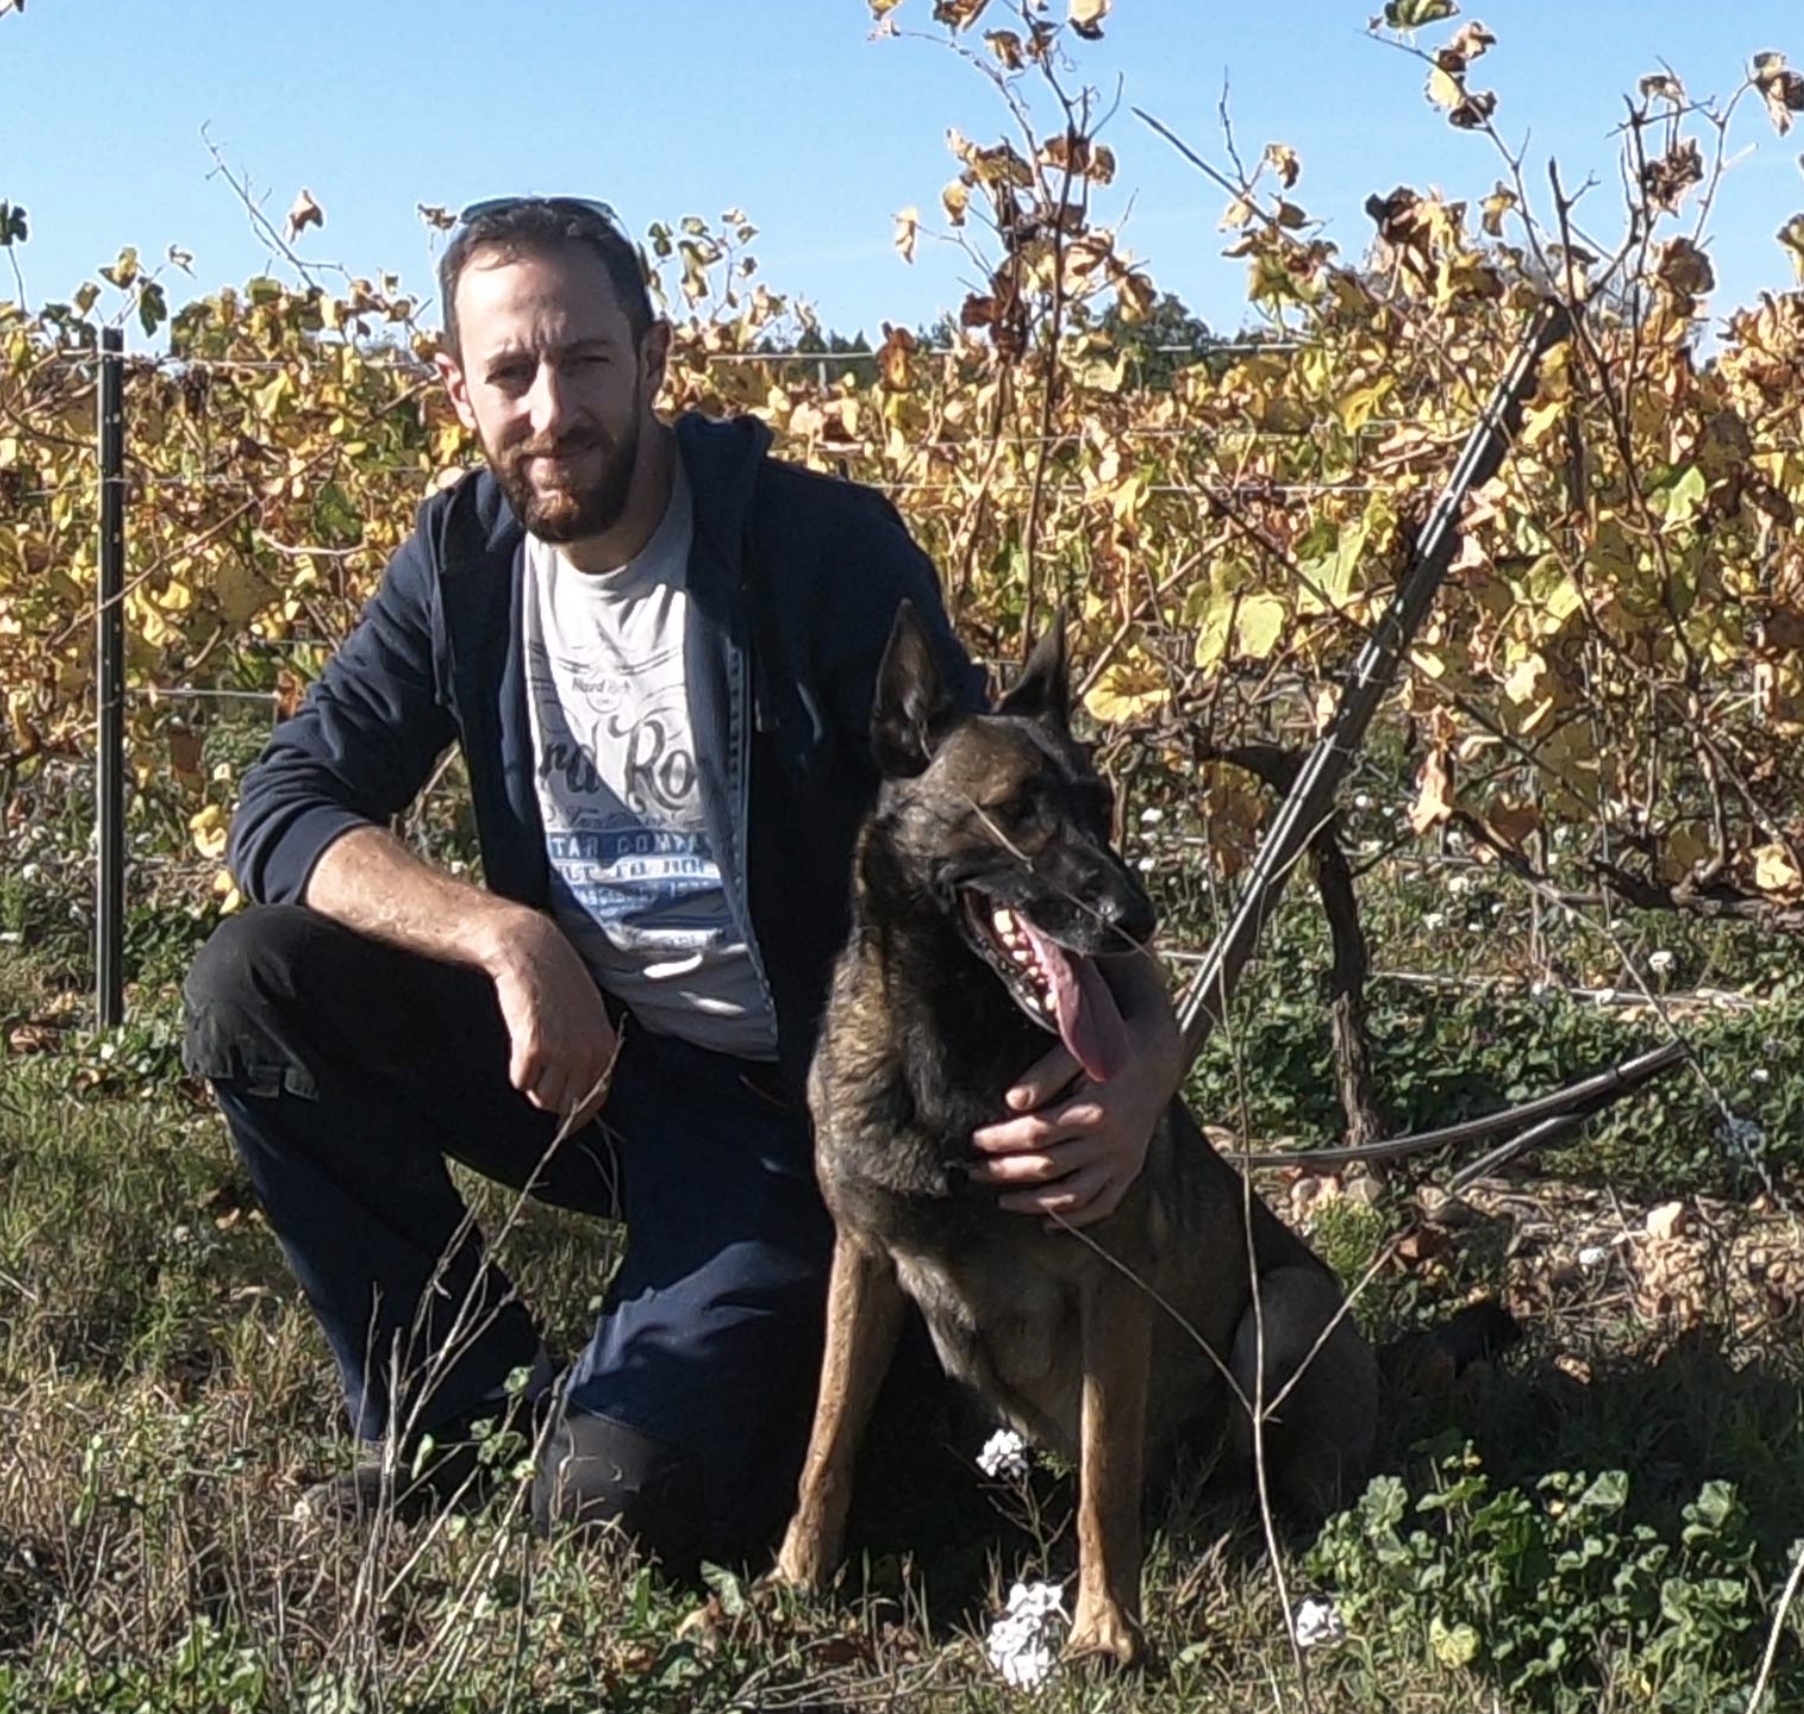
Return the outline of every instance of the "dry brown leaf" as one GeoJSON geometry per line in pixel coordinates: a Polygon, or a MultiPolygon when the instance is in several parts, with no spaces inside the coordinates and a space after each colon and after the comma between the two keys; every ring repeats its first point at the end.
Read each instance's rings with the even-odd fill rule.
{"type": "Polygon", "coordinates": [[[1468,92],[1465,97],[1448,115],[1450,125],[1462,129],[1480,129],[1491,119],[1496,109],[1497,99],[1494,92],[1486,91],[1468,92]]]}
{"type": "Polygon", "coordinates": [[[1692,298],[1710,292],[1716,284],[1713,268],[1706,254],[1688,239],[1680,238],[1667,242],[1661,249],[1656,275],[1661,285],[1674,294],[1692,298]]]}
{"type": "Polygon", "coordinates": [[[1785,135],[1791,127],[1793,114],[1804,111],[1804,75],[1788,67],[1782,53],[1766,52],[1754,56],[1751,79],[1760,92],[1778,134],[1785,135]]]}
{"type": "Polygon", "coordinates": [[[1007,30],[985,32],[984,41],[1007,71],[1021,71],[1025,64],[1025,55],[1021,38],[1016,32],[1007,30]]]}
{"type": "Polygon", "coordinates": [[[1449,46],[1466,64],[1479,57],[1496,43],[1497,38],[1481,21],[1474,19],[1461,26],[1450,40],[1449,46]]]}
{"type": "Polygon", "coordinates": [[[1505,214],[1519,205],[1519,200],[1514,191],[1499,181],[1491,194],[1484,198],[1482,204],[1482,223],[1484,231],[1493,238],[1502,237],[1502,222],[1505,214]]]}
{"type": "Polygon", "coordinates": [[[323,227],[325,220],[324,210],[314,198],[309,190],[303,187],[298,194],[288,214],[286,224],[286,237],[291,244],[304,230],[311,226],[323,227]]]}
{"type": "Polygon", "coordinates": [[[911,384],[909,359],[919,346],[915,338],[908,330],[883,323],[884,340],[877,354],[878,367],[882,386],[891,391],[906,391],[911,384]]]}
{"type": "Polygon", "coordinates": [[[901,211],[895,216],[896,224],[894,246],[905,262],[912,264],[915,254],[920,222],[919,210],[911,206],[901,211]]]}
{"type": "Polygon", "coordinates": [[[988,5],[989,0],[936,0],[933,12],[934,21],[947,25],[955,31],[966,29],[975,22],[988,5]]]}
{"type": "Polygon", "coordinates": [[[1425,756],[1417,775],[1417,793],[1408,815],[1408,822],[1412,832],[1419,836],[1449,819],[1453,810],[1453,790],[1451,762],[1445,750],[1437,746],[1425,756]]]}

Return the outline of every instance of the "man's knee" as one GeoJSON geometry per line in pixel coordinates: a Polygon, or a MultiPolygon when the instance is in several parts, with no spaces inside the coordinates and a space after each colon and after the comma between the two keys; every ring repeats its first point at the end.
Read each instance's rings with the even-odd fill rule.
{"type": "Polygon", "coordinates": [[[660,1562],[668,1575],[681,1579],[694,1577],[701,1561],[707,1518],[701,1465],[690,1455],[612,1418],[569,1413],[557,1420],[540,1451],[532,1496],[534,1522],[541,1531],[567,1527],[615,1531],[660,1562]]]}
{"type": "Polygon", "coordinates": [[[240,1005],[264,992],[271,971],[292,964],[305,934],[305,919],[314,914],[299,906],[257,905],[223,918],[194,961],[184,985],[184,996],[192,1009],[240,1005]]]}
{"type": "Polygon", "coordinates": [[[318,914],[298,906],[258,906],[224,918],[195,959],[183,986],[185,1022],[184,1061],[193,1074],[214,1079],[244,1078],[256,1086],[306,1075],[294,1057],[280,1048],[286,1034],[280,1020],[294,998],[324,939],[318,914]]]}

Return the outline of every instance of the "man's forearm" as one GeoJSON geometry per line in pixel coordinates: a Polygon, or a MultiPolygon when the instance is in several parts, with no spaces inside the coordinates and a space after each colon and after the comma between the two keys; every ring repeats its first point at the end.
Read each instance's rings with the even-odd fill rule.
{"type": "Polygon", "coordinates": [[[380,826],[354,829],[329,845],[307,881],[305,904],[367,936],[442,961],[476,966],[493,974],[522,937],[522,929],[539,923],[538,913],[443,872],[415,856],[400,839],[380,826]]]}

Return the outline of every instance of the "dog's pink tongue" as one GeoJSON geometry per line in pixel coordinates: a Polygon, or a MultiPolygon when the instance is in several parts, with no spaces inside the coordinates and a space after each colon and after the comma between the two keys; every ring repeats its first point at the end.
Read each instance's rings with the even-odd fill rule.
{"type": "Polygon", "coordinates": [[[1024,918],[1018,918],[1050,983],[1059,1033],[1063,1042],[1094,1082],[1107,1082],[1125,1065],[1129,1049],[1125,1025],[1109,988],[1092,958],[1070,953],[1035,930],[1024,918]]]}

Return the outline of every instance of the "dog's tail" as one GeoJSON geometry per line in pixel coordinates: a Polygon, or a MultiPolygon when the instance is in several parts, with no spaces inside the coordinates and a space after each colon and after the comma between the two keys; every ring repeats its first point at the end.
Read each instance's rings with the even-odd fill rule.
{"type": "Polygon", "coordinates": [[[1431,1394],[1444,1392],[1475,1363],[1492,1363],[1523,1338],[1522,1328],[1506,1309],[1493,1299],[1482,1299],[1466,1306],[1442,1323],[1395,1341],[1378,1352],[1378,1363],[1387,1388],[1431,1394]]]}

